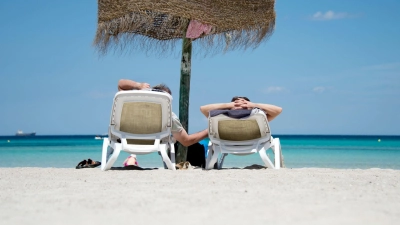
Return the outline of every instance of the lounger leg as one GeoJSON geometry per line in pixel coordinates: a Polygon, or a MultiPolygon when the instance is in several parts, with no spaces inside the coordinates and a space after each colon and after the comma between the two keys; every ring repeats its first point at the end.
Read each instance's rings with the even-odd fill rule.
{"type": "Polygon", "coordinates": [[[274,151],[275,161],[275,169],[280,169],[282,165],[281,164],[281,149],[280,142],[279,138],[274,138],[273,141],[274,145],[272,147],[274,151]]]}
{"type": "Polygon", "coordinates": [[[170,156],[173,169],[174,168],[173,170],[176,170],[175,154],[175,152],[174,143],[170,143],[170,156]]]}
{"type": "Polygon", "coordinates": [[[168,156],[167,151],[168,145],[164,145],[166,146],[160,151],[162,158],[164,162],[168,168],[168,169],[172,170],[176,170],[176,169],[172,164],[172,163],[168,156]]]}
{"type": "Polygon", "coordinates": [[[206,168],[204,169],[209,170],[214,168],[214,164],[217,162],[219,153],[215,150],[214,151],[215,146],[213,145],[214,146],[209,146],[208,157],[207,156],[206,168]]]}
{"type": "Polygon", "coordinates": [[[208,170],[210,161],[211,161],[213,151],[212,149],[212,145],[209,145],[207,150],[207,154],[206,161],[205,169],[208,170]]]}
{"type": "Polygon", "coordinates": [[[113,142],[112,142],[110,147],[114,150],[112,154],[105,164],[103,168],[103,162],[101,166],[101,169],[104,171],[109,170],[115,162],[117,159],[120,153],[121,149],[121,144],[117,144],[113,142]]]}
{"type": "Polygon", "coordinates": [[[274,169],[274,167],[271,161],[267,155],[266,156],[266,151],[264,146],[259,152],[259,154],[264,163],[265,163],[266,167],[274,169]]]}
{"type": "Polygon", "coordinates": [[[218,165],[218,169],[221,169],[223,165],[225,157],[229,154],[225,153],[223,154],[222,155],[222,156],[219,161],[218,165]]]}
{"type": "Polygon", "coordinates": [[[109,153],[110,149],[109,148],[109,139],[107,138],[105,138],[103,139],[102,154],[101,168],[104,172],[105,165],[106,167],[107,160],[109,153]]]}

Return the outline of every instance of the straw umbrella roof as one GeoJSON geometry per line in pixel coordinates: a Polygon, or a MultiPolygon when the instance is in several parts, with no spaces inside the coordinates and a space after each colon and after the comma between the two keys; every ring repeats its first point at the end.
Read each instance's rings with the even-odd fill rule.
{"type": "Polygon", "coordinates": [[[272,34],[275,26],[275,12],[274,8],[275,0],[98,0],[98,26],[94,43],[103,54],[111,48],[125,50],[141,48],[147,50],[165,51],[171,49],[175,43],[184,37],[189,23],[192,19],[212,27],[209,34],[202,36],[194,41],[203,45],[202,50],[208,52],[241,48],[255,48],[272,34]]]}

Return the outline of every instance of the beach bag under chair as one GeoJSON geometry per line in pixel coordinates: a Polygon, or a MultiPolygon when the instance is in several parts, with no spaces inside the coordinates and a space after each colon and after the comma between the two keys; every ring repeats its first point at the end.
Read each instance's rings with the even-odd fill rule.
{"type": "Polygon", "coordinates": [[[267,118],[264,112],[259,109],[252,109],[255,111],[249,110],[217,110],[211,111],[208,120],[209,125],[208,130],[210,140],[206,162],[206,169],[213,169],[216,162],[218,169],[222,168],[224,159],[228,154],[232,154],[242,156],[257,153],[259,154],[266,167],[276,169],[283,167],[283,159],[281,151],[281,147],[279,138],[273,138],[271,135],[270,129],[267,118]],[[266,151],[271,149],[274,156],[274,164],[266,153],[266,151]],[[218,159],[221,154],[220,160],[218,159]]]}
{"type": "Polygon", "coordinates": [[[155,152],[159,152],[164,162],[168,169],[175,170],[175,153],[174,146],[171,135],[172,117],[172,96],[164,92],[136,90],[130,91],[120,91],[115,95],[112,108],[108,136],[103,143],[101,169],[104,171],[109,170],[117,159],[121,150],[129,153],[138,155],[147,154],[155,152]],[[168,148],[170,150],[171,160],[168,156],[168,148]]]}

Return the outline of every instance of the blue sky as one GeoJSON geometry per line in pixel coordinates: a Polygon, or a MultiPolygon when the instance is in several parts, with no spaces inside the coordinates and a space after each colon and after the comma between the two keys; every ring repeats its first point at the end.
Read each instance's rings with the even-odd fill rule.
{"type": "MultiPolygon", "coordinates": [[[[209,57],[195,56],[192,61],[189,132],[195,132],[206,128],[207,122],[198,109],[201,105],[220,102],[227,102],[235,95],[247,96],[254,102],[270,103],[283,107],[283,113],[270,123],[273,134],[361,134],[400,135],[400,27],[399,0],[327,0],[285,1],[281,0],[276,2],[277,19],[275,32],[270,39],[255,50],[234,51],[209,57]]],[[[5,0],[0,2],[0,96],[0,135],[12,135],[19,129],[27,132],[36,131],[38,135],[59,134],[105,134],[107,130],[112,101],[119,79],[128,78],[153,84],[164,82],[170,86],[174,95],[173,111],[178,114],[180,63],[180,44],[172,55],[161,57],[138,52],[129,54],[109,53],[101,58],[92,44],[97,24],[97,1],[79,1],[39,0],[35,1],[5,0]]]]}

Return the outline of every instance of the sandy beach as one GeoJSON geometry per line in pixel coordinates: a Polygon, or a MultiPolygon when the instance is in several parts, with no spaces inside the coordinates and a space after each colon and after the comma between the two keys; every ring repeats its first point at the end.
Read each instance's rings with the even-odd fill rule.
{"type": "Polygon", "coordinates": [[[166,224],[400,224],[400,171],[387,169],[348,170],[340,169],[292,169],[270,170],[229,169],[206,171],[200,169],[176,171],[163,170],[137,171],[111,171],[103,172],[99,169],[17,168],[0,168],[0,224],[166,224]]]}

